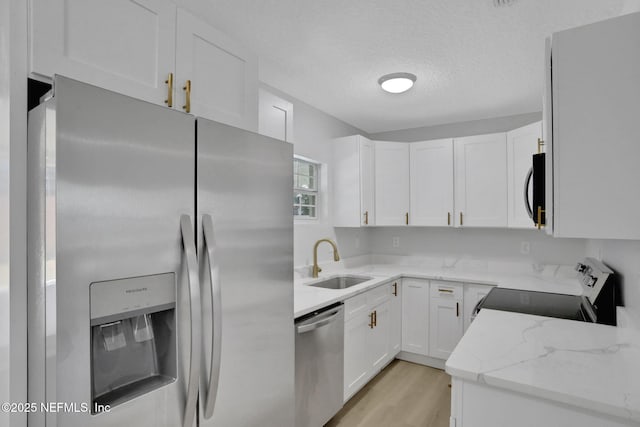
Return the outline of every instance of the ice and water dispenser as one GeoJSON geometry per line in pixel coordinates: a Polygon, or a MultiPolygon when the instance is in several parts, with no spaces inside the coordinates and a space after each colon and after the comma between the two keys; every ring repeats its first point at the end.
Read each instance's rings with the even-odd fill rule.
{"type": "Polygon", "coordinates": [[[90,288],[91,320],[91,354],[92,408],[100,408],[106,405],[112,407],[158,388],[175,380],[177,367],[176,342],[176,297],[174,272],[155,275],[92,283],[90,288]]]}

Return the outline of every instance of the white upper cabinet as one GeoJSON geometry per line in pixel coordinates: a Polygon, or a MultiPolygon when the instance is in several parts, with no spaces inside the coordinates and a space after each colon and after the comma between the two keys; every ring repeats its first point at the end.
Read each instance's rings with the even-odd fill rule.
{"type": "Polygon", "coordinates": [[[256,56],[236,42],[198,18],[182,10],[178,10],[177,25],[176,81],[178,86],[178,102],[187,110],[186,106],[190,103],[190,112],[195,115],[252,131],[258,131],[258,69],[256,56]],[[190,96],[188,83],[190,82],[190,96]]]}
{"type": "Polygon", "coordinates": [[[554,236],[561,237],[611,239],[640,239],[640,222],[637,217],[640,210],[640,169],[637,164],[640,157],[640,46],[640,12],[553,34],[547,58],[547,89],[545,110],[547,154],[548,158],[546,187],[551,185],[549,172],[553,174],[553,206],[548,195],[546,203],[547,222],[552,223],[554,236]]]}
{"type": "Polygon", "coordinates": [[[263,89],[259,89],[259,125],[258,129],[260,134],[285,141],[289,142],[293,142],[293,104],[263,89]]]}
{"type": "Polygon", "coordinates": [[[453,226],[454,192],[454,180],[453,139],[443,139],[430,141],[410,143],[410,224],[424,226],[453,226]]]}
{"type": "Polygon", "coordinates": [[[459,138],[454,140],[455,154],[455,206],[456,210],[455,221],[456,226],[489,227],[507,227],[507,170],[506,137],[504,133],[491,134],[459,138]]]}
{"type": "Polygon", "coordinates": [[[376,224],[375,206],[375,153],[373,142],[362,137],[359,144],[360,154],[360,213],[360,224],[365,226],[376,224]]]}
{"type": "Polygon", "coordinates": [[[168,84],[164,83],[175,68],[176,6],[168,0],[30,0],[30,75],[37,79],[50,81],[55,73],[158,104],[163,104],[168,98],[168,84]]]}
{"type": "MultiPolygon", "coordinates": [[[[542,138],[542,122],[538,122],[507,132],[507,164],[508,178],[507,182],[508,188],[508,226],[511,228],[535,228],[533,221],[529,216],[525,207],[525,202],[524,193],[526,184],[525,180],[532,165],[532,156],[538,152],[538,140],[542,138]]],[[[532,188],[530,184],[527,188],[527,197],[531,202],[532,188]]]]}
{"type": "Polygon", "coordinates": [[[30,29],[30,74],[33,78],[50,81],[55,73],[160,105],[164,105],[199,116],[253,131],[258,131],[258,80],[257,57],[234,41],[199,19],[180,9],[168,0],[31,0],[30,29]]]}
{"type": "Polygon", "coordinates": [[[355,227],[375,225],[374,192],[374,151],[373,142],[360,135],[350,136],[333,140],[333,213],[334,227],[355,227]]]}
{"type": "Polygon", "coordinates": [[[409,214],[410,181],[409,174],[409,143],[375,141],[375,203],[376,225],[381,226],[407,225],[410,221],[409,214]]]}

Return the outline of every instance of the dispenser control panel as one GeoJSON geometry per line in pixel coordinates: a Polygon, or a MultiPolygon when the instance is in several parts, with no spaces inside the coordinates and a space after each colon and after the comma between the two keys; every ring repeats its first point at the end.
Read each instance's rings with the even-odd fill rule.
{"type": "Polygon", "coordinates": [[[170,273],[160,274],[92,283],[90,288],[91,306],[91,325],[103,324],[111,320],[116,320],[131,316],[137,312],[141,313],[148,312],[151,308],[155,311],[174,307],[176,299],[175,288],[175,273],[170,273]]]}

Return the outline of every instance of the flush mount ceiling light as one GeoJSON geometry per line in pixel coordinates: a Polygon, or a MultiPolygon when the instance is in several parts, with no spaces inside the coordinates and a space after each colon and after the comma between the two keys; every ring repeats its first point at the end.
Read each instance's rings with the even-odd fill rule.
{"type": "Polygon", "coordinates": [[[493,2],[495,7],[499,7],[510,6],[516,2],[518,0],[494,0],[493,2]]]}
{"type": "Polygon", "coordinates": [[[414,84],[416,80],[416,76],[414,74],[401,72],[397,73],[388,74],[379,78],[378,82],[384,91],[391,93],[402,93],[410,89],[414,84]]]}

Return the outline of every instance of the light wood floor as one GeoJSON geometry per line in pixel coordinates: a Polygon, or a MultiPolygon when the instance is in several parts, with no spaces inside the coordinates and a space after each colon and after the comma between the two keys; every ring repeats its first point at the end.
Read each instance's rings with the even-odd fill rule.
{"type": "Polygon", "coordinates": [[[359,392],[348,401],[340,412],[333,417],[324,427],[448,427],[450,414],[450,376],[440,370],[399,360],[395,360],[359,392]]]}

